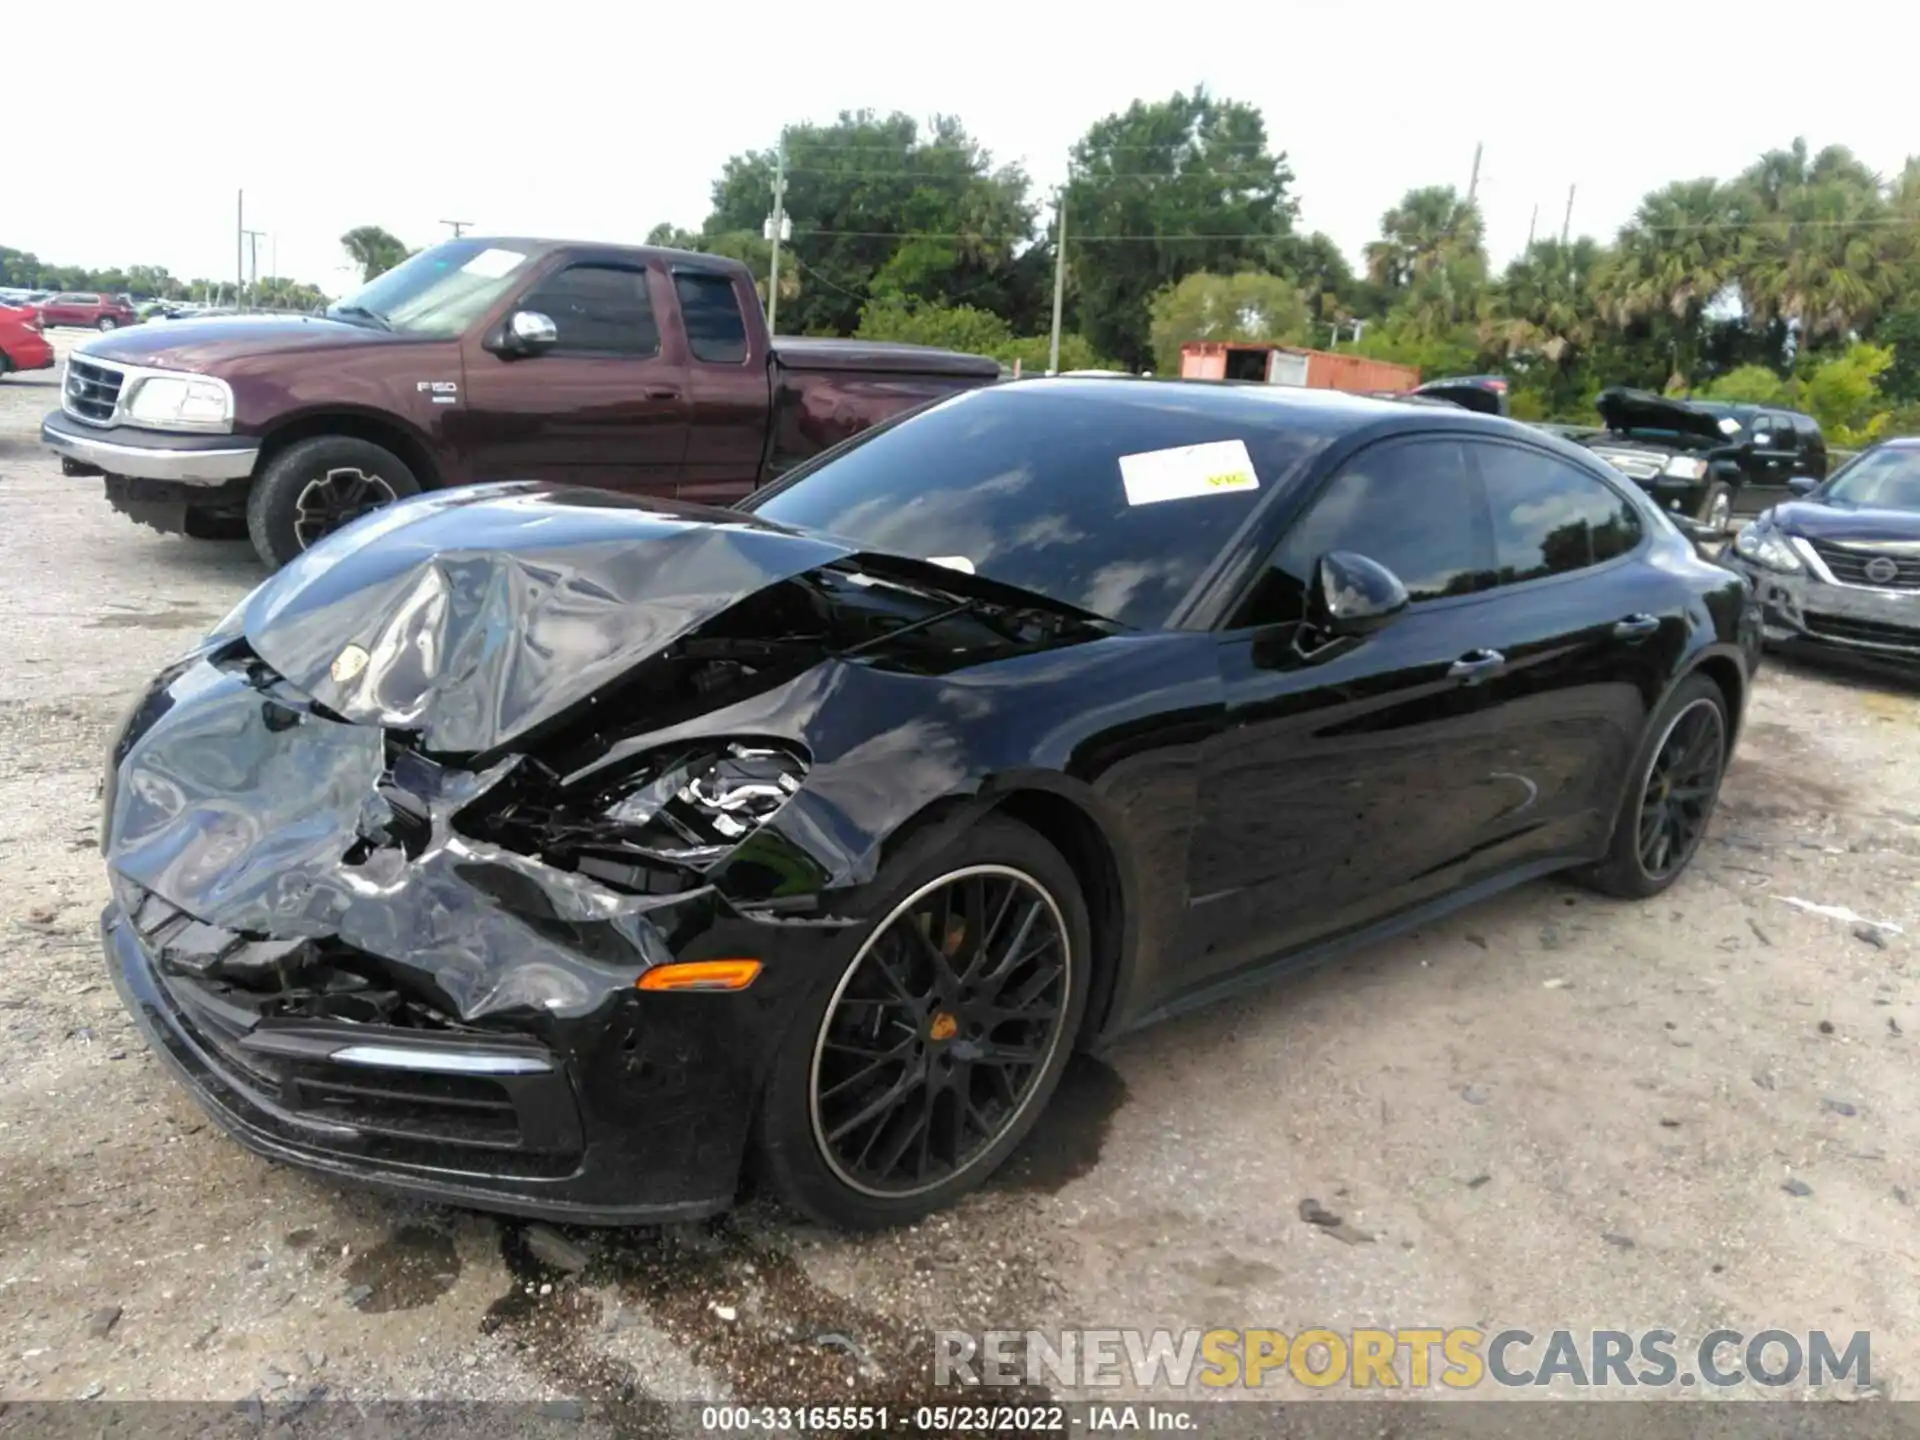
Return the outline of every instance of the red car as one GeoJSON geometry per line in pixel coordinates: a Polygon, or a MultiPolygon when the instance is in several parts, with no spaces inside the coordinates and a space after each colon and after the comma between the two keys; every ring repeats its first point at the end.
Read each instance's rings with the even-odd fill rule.
{"type": "Polygon", "coordinates": [[[55,363],[53,348],[41,333],[30,310],[0,307],[0,377],[14,370],[34,370],[51,368],[55,363]]]}
{"type": "Polygon", "coordinates": [[[58,293],[37,307],[43,328],[50,329],[60,326],[91,328],[106,331],[137,323],[137,316],[131,305],[115,296],[82,292],[58,293]]]}

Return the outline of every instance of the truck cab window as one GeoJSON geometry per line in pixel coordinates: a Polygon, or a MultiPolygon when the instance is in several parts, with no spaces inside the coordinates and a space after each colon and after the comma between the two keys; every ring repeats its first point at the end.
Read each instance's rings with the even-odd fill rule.
{"type": "Polygon", "coordinates": [[[674,282],[693,358],[703,362],[740,364],[746,360],[748,348],[746,327],[733,281],[725,275],[676,270],[674,282]]]}
{"type": "Polygon", "coordinates": [[[553,320],[558,337],[552,353],[615,355],[650,358],[660,352],[660,335],[647,289],[648,279],[646,269],[583,264],[570,266],[543,281],[520,302],[520,308],[543,313],[553,320]]]}

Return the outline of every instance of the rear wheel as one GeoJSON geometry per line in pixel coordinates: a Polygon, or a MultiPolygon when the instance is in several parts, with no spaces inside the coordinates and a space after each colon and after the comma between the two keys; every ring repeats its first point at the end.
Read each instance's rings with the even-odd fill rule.
{"type": "Polygon", "coordinates": [[[945,852],[898,865],[869,925],[850,936],[838,962],[789,1028],[771,1067],[759,1113],[757,1150],[762,1173],[792,1206],[828,1224],[864,1229],[910,1221],[951,1203],[983,1182],[1026,1137],[1058,1084],[1085,1009],[1090,977],[1090,931],[1086,906],[1070,866],[1041,836],[1014,821],[990,817],[945,852]]]}
{"type": "Polygon", "coordinates": [[[0,379],[12,371],[13,365],[9,355],[4,350],[0,348],[0,379]]]}
{"type": "Polygon", "coordinates": [[[1717,684],[1697,674],[1682,682],[1650,724],[1637,754],[1606,859],[1576,877],[1601,892],[1625,898],[1645,898],[1662,892],[1680,876],[1698,849],[1711,819],[1729,755],[1730,727],[1725,699],[1717,684]]]}
{"type": "Polygon", "coordinates": [[[97,329],[104,332],[116,329],[118,323],[113,317],[103,316],[97,321],[97,329]]]}
{"type": "Polygon", "coordinates": [[[283,566],[326,535],[398,499],[419,493],[421,486],[409,467],[396,455],[381,446],[349,436],[320,436],[290,444],[273,458],[252,485],[247,504],[247,529],[262,560],[271,568],[283,566]]]}

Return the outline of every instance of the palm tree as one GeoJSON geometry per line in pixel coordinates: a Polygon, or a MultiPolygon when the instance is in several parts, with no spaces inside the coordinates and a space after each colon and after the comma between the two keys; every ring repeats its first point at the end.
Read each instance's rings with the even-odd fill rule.
{"type": "Polygon", "coordinates": [[[1698,351],[1705,310],[1725,288],[1732,272],[1735,212],[1731,193],[1716,180],[1705,178],[1671,184],[1646,196],[1630,223],[1620,231],[1615,248],[1594,274],[1594,292],[1603,319],[1622,328],[1641,322],[1651,322],[1670,334],[1673,360],[1669,387],[1685,387],[1698,351]]]}
{"type": "Polygon", "coordinates": [[[354,263],[361,267],[364,280],[369,281],[407,258],[409,253],[403,242],[379,226],[368,225],[354,228],[341,236],[340,241],[354,263]]]}
{"type": "Polygon", "coordinates": [[[1483,222],[1477,205],[1460,197],[1452,186],[1433,186],[1409,190],[1399,203],[1381,217],[1382,238],[1367,245],[1366,258],[1369,277],[1384,288],[1401,289],[1459,262],[1478,262],[1484,270],[1483,222]]]}
{"type": "Polygon", "coordinates": [[[1845,338],[1870,320],[1893,291],[1895,253],[1906,243],[1886,221],[1891,214],[1878,177],[1844,147],[1830,145],[1809,160],[1805,141],[1797,138],[1790,149],[1767,152],[1733,186],[1743,225],[1731,265],[1751,322],[1764,324],[1780,319],[1794,325],[1805,342],[1845,338]]]}

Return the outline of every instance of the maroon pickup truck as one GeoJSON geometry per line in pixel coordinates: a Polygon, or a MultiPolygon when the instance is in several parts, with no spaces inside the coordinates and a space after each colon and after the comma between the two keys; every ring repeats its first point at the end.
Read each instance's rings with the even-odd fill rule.
{"type": "Polygon", "coordinates": [[[116,509],[163,530],[208,537],[248,535],[268,565],[277,567],[344,522],[417,490],[504,479],[540,478],[728,505],[795,463],[903,409],[999,378],[994,360],[915,346],[768,336],[748,270],[737,262],[687,251],[466,236],[419,253],[319,316],[247,316],[131,327],[81,344],[64,367],[62,408],[45,417],[41,434],[70,474],[101,475],[116,509]]]}

